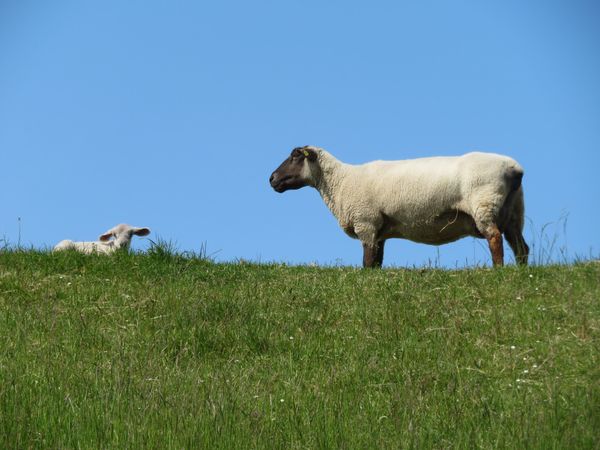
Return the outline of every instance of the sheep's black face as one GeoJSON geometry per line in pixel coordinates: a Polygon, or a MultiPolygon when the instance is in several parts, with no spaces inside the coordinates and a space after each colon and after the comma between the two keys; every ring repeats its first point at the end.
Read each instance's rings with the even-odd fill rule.
{"type": "Polygon", "coordinates": [[[272,174],[270,178],[270,183],[275,191],[281,193],[290,190],[300,189],[310,184],[311,181],[309,163],[316,161],[317,157],[316,151],[309,147],[297,147],[292,151],[290,155],[272,174]]]}

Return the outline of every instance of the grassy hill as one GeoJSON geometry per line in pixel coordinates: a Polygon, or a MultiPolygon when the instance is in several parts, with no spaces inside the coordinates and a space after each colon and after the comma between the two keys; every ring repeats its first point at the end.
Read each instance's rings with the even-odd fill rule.
{"type": "Polygon", "coordinates": [[[156,251],[143,255],[85,256],[80,254],[0,251],[0,448],[285,448],[600,448],[600,263],[583,263],[570,266],[461,270],[362,270],[351,268],[290,267],[283,265],[223,264],[156,251]]]}

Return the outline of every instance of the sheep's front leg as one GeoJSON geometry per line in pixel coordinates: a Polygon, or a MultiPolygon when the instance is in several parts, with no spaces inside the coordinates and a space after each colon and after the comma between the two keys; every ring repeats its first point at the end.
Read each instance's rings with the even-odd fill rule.
{"type": "Polygon", "coordinates": [[[379,268],[380,267],[381,267],[383,263],[384,252],[384,248],[385,240],[383,240],[378,242],[378,247],[377,258],[376,262],[379,268]]]}
{"type": "Polygon", "coordinates": [[[384,241],[379,239],[378,238],[378,224],[374,224],[367,220],[363,221],[358,221],[354,223],[354,230],[356,235],[363,245],[363,268],[376,268],[381,267],[383,260],[384,241]]]}
{"type": "Polygon", "coordinates": [[[384,250],[384,245],[385,241],[378,241],[377,243],[371,244],[363,242],[363,267],[368,268],[379,268],[382,266],[384,250]]]}

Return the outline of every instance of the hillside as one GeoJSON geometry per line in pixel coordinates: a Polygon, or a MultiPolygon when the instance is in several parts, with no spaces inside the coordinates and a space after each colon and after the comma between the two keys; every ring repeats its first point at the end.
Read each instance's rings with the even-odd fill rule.
{"type": "Polygon", "coordinates": [[[283,265],[223,264],[156,251],[146,254],[104,256],[0,251],[0,447],[5,448],[285,448],[598,448],[600,444],[600,264],[450,271],[427,270],[290,267],[283,265]]]}

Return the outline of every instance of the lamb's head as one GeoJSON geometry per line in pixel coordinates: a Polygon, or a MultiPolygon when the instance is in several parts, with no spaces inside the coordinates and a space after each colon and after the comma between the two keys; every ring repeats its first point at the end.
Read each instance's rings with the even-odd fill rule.
{"type": "Polygon", "coordinates": [[[131,240],[134,235],[141,236],[146,236],[151,233],[149,228],[139,228],[124,224],[119,224],[106,232],[99,237],[99,241],[108,242],[112,238],[114,238],[114,246],[117,248],[129,248],[131,240]]]}
{"type": "Polygon", "coordinates": [[[315,186],[319,172],[318,161],[318,148],[309,146],[295,148],[290,155],[272,174],[270,178],[270,183],[274,190],[280,193],[290,190],[295,190],[307,186],[315,186]]]}

